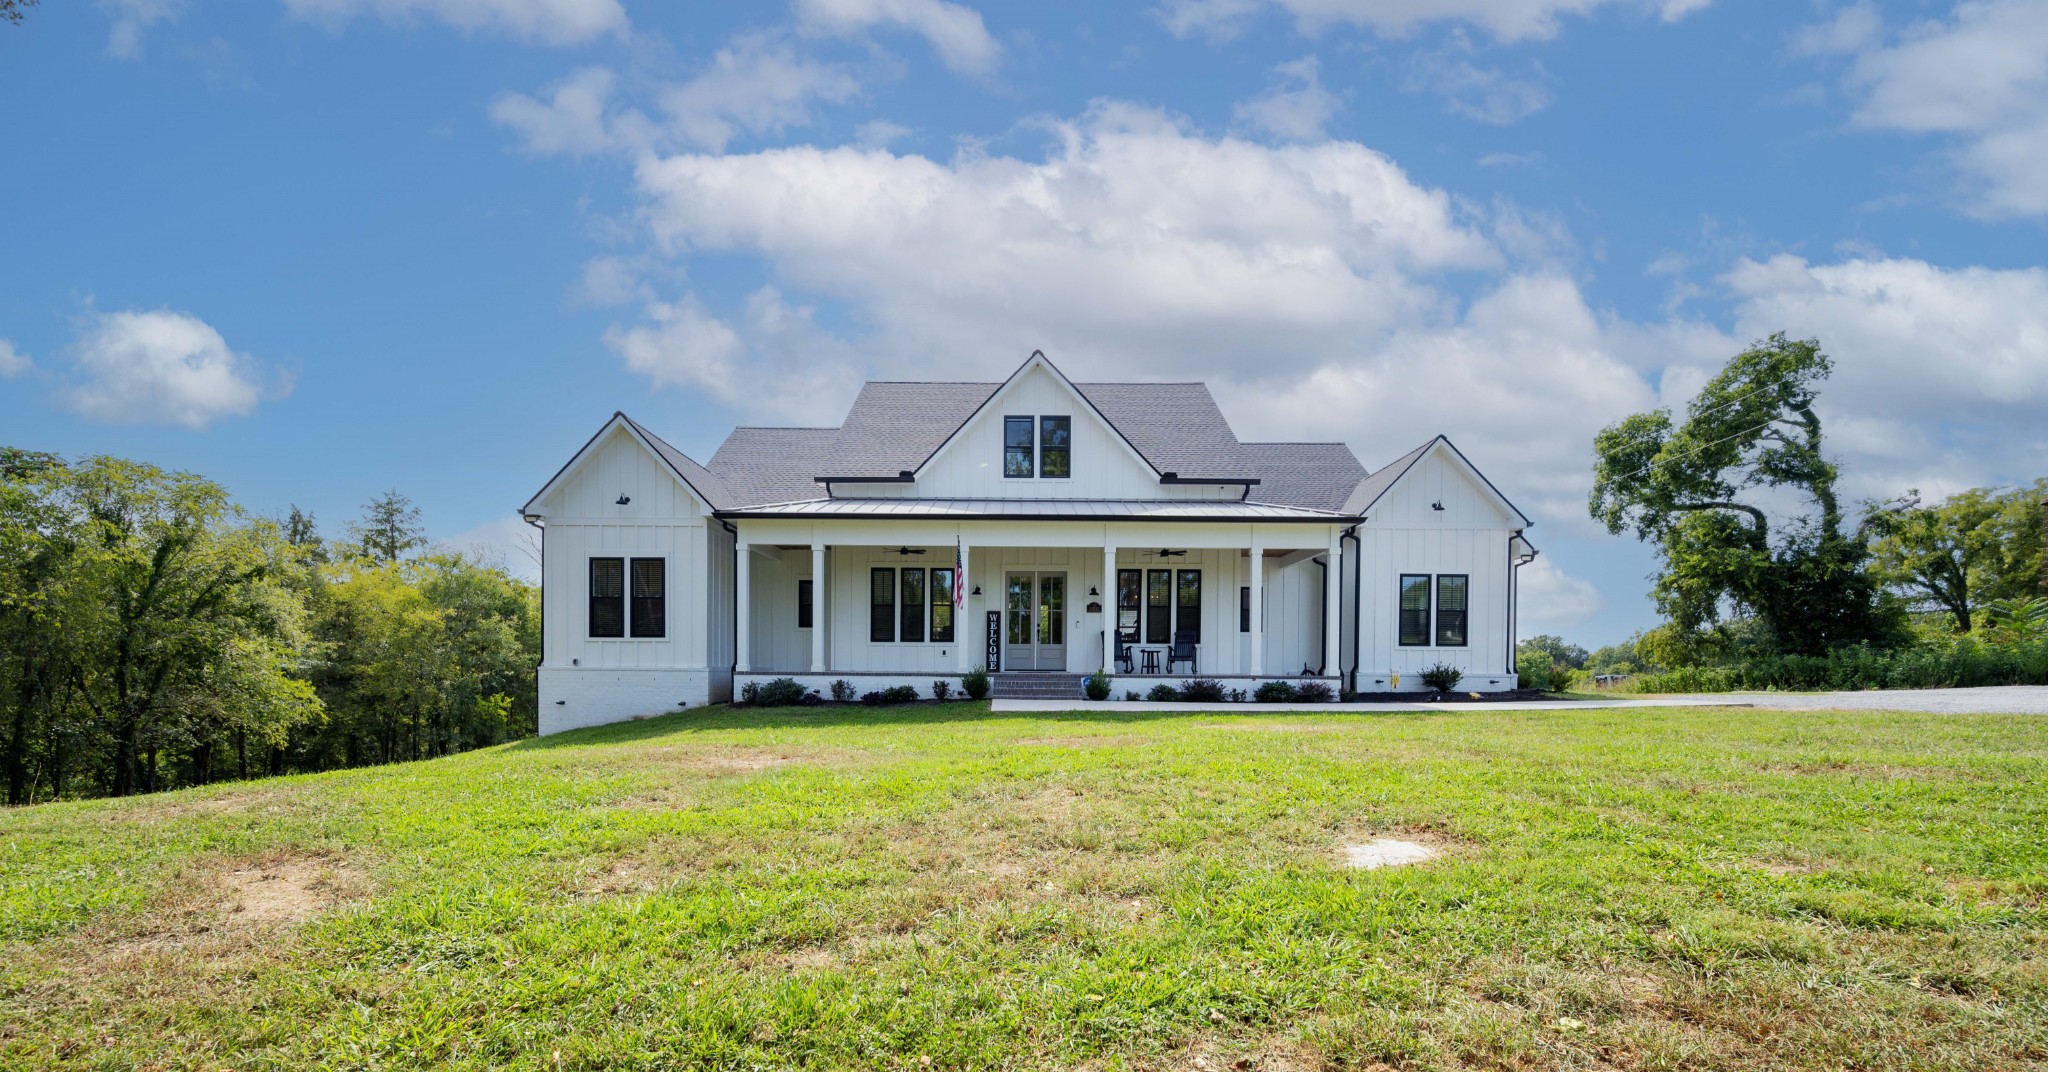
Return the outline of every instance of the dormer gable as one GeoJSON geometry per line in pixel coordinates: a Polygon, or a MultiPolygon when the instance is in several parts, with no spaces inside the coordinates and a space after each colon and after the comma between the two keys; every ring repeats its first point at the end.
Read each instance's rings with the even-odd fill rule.
{"type": "Polygon", "coordinates": [[[620,412],[616,412],[521,509],[522,516],[533,520],[554,519],[603,520],[700,518],[721,507],[722,499],[718,478],[620,412]]]}
{"type": "Polygon", "coordinates": [[[1533,524],[1442,434],[1363,480],[1344,508],[1344,513],[1364,516],[1368,522],[1389,525],[1458,528],[1503,528],[1520,531],[1533,524]]]}

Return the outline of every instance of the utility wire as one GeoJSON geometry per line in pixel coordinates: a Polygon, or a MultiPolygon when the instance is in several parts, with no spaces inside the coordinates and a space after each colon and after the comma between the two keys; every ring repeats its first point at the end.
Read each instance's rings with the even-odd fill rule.
{"type": "Polygon", "coordinates": [[[1654,460],[1638,469],[1618,476],[1612,479],[1624,480],[1632,478],[1659,466],[1680,460],[1692,456],[1710,448],[1761,430],[1777,422],[1774,418],[1759,425],[1705,444],[1673,457],[1654,460]]]}

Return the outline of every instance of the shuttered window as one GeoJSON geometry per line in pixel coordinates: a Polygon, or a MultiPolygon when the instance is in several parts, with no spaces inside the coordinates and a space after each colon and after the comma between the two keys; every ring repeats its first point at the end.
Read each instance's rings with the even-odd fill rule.
{"type": "Polygon", "coordinates": [[[1197,570],[1180,570],[1177,577],[1176,594],[1175,641],[1184,640],[1199,643],[1201,638],[1201,572],[1197,570]]]}
{"type": "Polygon", "coordinates": [[[1400,646],[1427,646],[1430,638],[1430,575],[1403,574],[1400,579],[1399,642],[1400,646]]]}
{"type": "Polygon", "coordinates": [[[660,558],[633,558],[631,562],[631,636],[638,638],[660,638],[665,636],[665,560],[660,558]]]}
{"type": "Polygon", "coordinates": [[[1173,591],[1172,570],[1149,570],[1147,578],[1147,602],[1145,628],[1145,642],[1153,644],[1164,644],[1170,642],[1171,622],[1171,605],[1173,591]]]}
{"type": "Polygon", "coordinates": [[[624,559],[616,557],[589,559],[589,636],[595,638],[618,638],[625,636],[625,612],[624,559]]]}
{"type": "Polygon", "coordinates": [[[891,642],[895,640],[895,570],[891,568],[872,568],[871,573],[871,609],[870,642],[891,642]]]}
{"type": "Polygon", "coordinates": [[[933,568],[931,574],[930,641],[937,643],[949,643],[955,640],[953,595],[954,577],[954,568],[933,568]]]}
{"type": "Polygon", "coordinates": [[[809,579],[800,579],[797,583],[797,624],[800,629],[814,627],[814,596],[813,581],[809,579]]]}
{"type": "Polygon", "coordinates": [[[1003,475],[1007,478],[1028,478],[1033,476],[1036,466],[1033,435],[1033,418],[1028,416],[1004,417],[1004,462],[1003,475]]]}
{"type": "Polygon", "coordinates": [[[919,643],[925,640],[926,572],[923,568],[903,568],[901,572],[901,623],[900,639],[907,643],[919,643]]]}
{"type": "Polygon", "coordinates": [[[1071,418],[1067,416],[1041,416],[1040,421],[1040,445],[1039,476],[1047,478],[1068,478],[1071,474],[1071,418]]]}
{"type": "Polygon", "coordinates": [[[1436,645],[1460,647],[1468,643],[1467,629],[1468,607],[1468,575],[1438,575],[1436,579],[1436,645]]]}

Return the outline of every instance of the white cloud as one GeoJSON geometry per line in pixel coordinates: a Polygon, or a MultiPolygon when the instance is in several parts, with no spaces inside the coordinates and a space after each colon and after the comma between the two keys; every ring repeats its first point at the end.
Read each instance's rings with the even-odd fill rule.
{"type": "Polygon", "coordinates": [[[1810,47],[1833,47],[1857,52],[1846,82],[1860,100],[1852,121],[1865,128],[1954,137],[1951,161],[1963,179],[1966,208],[1987,217],[2048,215],[2048,5],[2035,0],[1974,0],[1956,5],[1947,21],[1918,23],[1903,29],[1889,46],[1867,16],[1840,13],[1833,22],[1808,31],[1799,42],[1810,47]]]}
{"type": "Polygon", "coordinates": [[[112,58],[127,60],[139,59],[142,54],[141,39],[145,30],[160,22],[174,21],[183,6],[178,0],[97,0],[97,7],[113,16],[106,51],[112,58]]]}
{"type": "Polygon", "coordinates": [[[65,397],[69,407],[93,419],[119,423],[160,423],[202,428],[220,417],[250,413],[265,393],[258,381],[264,374],[255,359],[233,352],[215,329],[193,316],[168,310],[126,311],[97,316],[76,346],[75,366],[83,378],[65,397]]]}
{"type": "Polygon", "coordinates": [[[864,149],[879,149],[884,148],[915,133],[913,129],[887,120],[877,119],[861,123],[855,129],[854,144],[864,149]]]}
{"type": "Polygon", "coordinates": [[[987,75],[1000,63],[1001,47],[988,32],[979,13],[963,5],[942,0],[796,0],[795,13],[801,32],[843,37],[859,34],[879,25],[907,29],[924,37],[948,67],[964,75],[987,75]]]}
{"type": "Polygon", "coordinates": [[[1239,123],[1283,140],[1308,141],[1323,138],[1325,124],[1335,115],[1341,105],[1340,98],[1321,85],[1317,58],[1312,55],[1274,67],[1274,83],[1264,94],[1235,105],[1234,113],[1239,123]]]}
{"type": "Polygon", "coordinates": [[[545,154],[587,155],[644,144],[653,137],[646,120],[637,113],[609,117],[606,112],[615,81],[613,72],[604,68],[585,68],[549,87],[550,97],[544,101],[510,91],[497,96],[488,111],[494,121],[518,131],[528,151],[545,154]]]}
{"type": "Polygon", "coordinates": [[[286,10],[296,17],[336,25],[358,16],[373,15],[396,24],[427,18],[466,32],[490,32],[547,45],[572,45],[627,31],[627,17],[619,0],[283,0],[286,10]]]}
{"type": "Polygon", "coordinates": [[[540,561],[541,536],[537,530],[515,515],[506,515],[437,541],[434,550],[441,552],[456,552],[501,565],[513,576],[532,585],[541,581],[540,561]]]}
{"type": "Polygon", "coordinates": [[[1858,52],[1877,44],[1882,37],[1883,27],[1882,17],[1872,2],[1863,1],[1842,6],[1830,19],[1800,28],[1793,36],[1794,50],[1802,54],[1815,55],[1858,52]]]}
{"type": "Polygon", "coordinates": [[[1502,167],[1529,167],[1541,164],[1544,158],[1542,153],[1533,151],[1526,153],[1494,152],[1482,155],[1476,161],[1479,166],[1487,168],[1502,167]]]}
{"type": "Polygon", "coordinates": [[[0,379],[16,377],[30,371],[35,367],[28,354],[19,352],[9,340],[0,337],[0,379]]]}
{"type": "Polygon", "coordinates": [[[1539,554],[1537,558],[1520,568],[1518,575],[1518,630],[1525,635],[1561,632],[1584,623],[1605,607],[1605,602],[1593,584],[1562,571],[1551,557],[1539,554]]]}
{"type": "MultiPolygon", "coordinates": [[[[1602,6],[1615,5],[1653,12],[1666,21],[1674,21],[1706,6],[1711,0],[1271,0],[1272,4],[1293,16],[1302,33],[1313,34],[1334,23],[1367,27],[1382,36],[1400,38],[1432,22],[1459,22],[1478,26],[1499,42],[1551,38],[1558,32],[1560,17],[1586,14],[1602,6]]],[[[1157,12],[1168,29],[1179,36],[1201,35],[1220,40],[1234,35],[1262,5],[1246,0],[1168,0],[1157,12]]]]}
{"type": "Polygon", "coordinates": [[[1535,79],[1509,75],[1502,71],[1477,66],[1462,56],[1447,51],[1418,54],[1411,61],[1403,87],[1410,92],[1430,92],[1442,97],[1451,112],[1489,124],[1504,125],[1518,121],[1544,108],[1549,102],[1548,90],[1535,79]]]}
{"type": "Polygon", "coordinates": [[[838,102],[857,94],[860,85],[840,67],[799,56],[786,43],[766,34],[742,35],[716,53],[709,68],[690,80],[663,90],[659,99],[674,132],[686,143],[721,152],[738,133],[770,134],[809,122],[809,107],[812,101],[838,102]]]}
{"type": "Polygon", "coordinates": [[[614,325],[606,334],[605,343],[623,358],[629,370],[649,376],[656,387],[669,386],[698,390],[726,405],[780,418],[803,418],[818,415],[821,405],[848,398],[860,379],[850,348],[816,327],[811,309],[788,306],[773,287],[759,289],[747,298],[743,317],[737,328],[710,314],[693,294],[672,302],[649,302],[643,311],[649,323],[628,327],[614,325]]]}

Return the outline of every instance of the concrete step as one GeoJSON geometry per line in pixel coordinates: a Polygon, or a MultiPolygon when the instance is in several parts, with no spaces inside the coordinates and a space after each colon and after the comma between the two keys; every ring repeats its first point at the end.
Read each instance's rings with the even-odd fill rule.
{"type": "Polygon", "coordinates": [[[1084,674],[1017,672],[991,675],[991,695],[996,698],[1015,699],[1069,699],[1081,696],[1084,674]]]}

